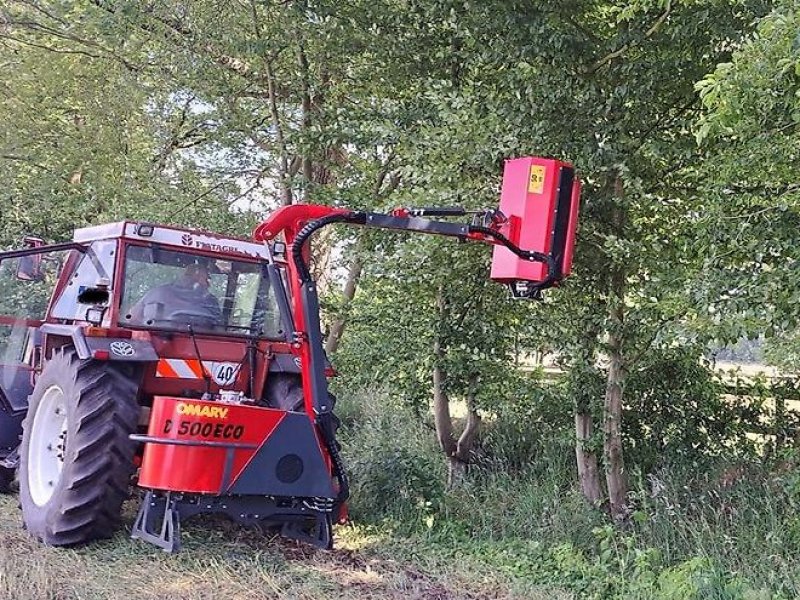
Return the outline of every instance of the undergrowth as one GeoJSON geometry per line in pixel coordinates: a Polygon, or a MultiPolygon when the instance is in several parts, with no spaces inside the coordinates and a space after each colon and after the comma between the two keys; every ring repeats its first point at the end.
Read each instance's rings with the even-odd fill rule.
{"type": "MultiPolygon", "coordinates": [[[[352,518],[392,532],[397,552],[412,557],[425,546],[446,561],[473,560],[491,565],[532,586],[556,586],[580,598],[735,599],[800,598],[800,511],[800,477],[792,456],[768,464],[734,458],[695,465],[666,465],[650,475],[631,472],[630,517],[624,525],[613,526],[603,510],[589,507],[577,490],[568,431],[538,429],[539,439],[528,442],[529,467],[520,469],[518,456],[512,465],[496,460],[478,462],[460,488],[446,491],[443,461],[430,424],[386,394],[371,397],[355,395],[345,399],[340,409],[344,415],[343,442],[353,481],[352,518]]],[[[516,434],[497,430],[508,426],[500,417],[486,426],[496,429],[487,439],[516,434]]]]}

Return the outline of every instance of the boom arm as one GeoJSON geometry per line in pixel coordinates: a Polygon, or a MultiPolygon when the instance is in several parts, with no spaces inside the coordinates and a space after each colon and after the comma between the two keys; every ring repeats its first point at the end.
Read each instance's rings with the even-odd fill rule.
{"type": "Polygon", "coordinates": [[[308,415],[314,415],[334,466],[334,470],[339,481],[339,503],[344,502],[349,495],[349,487],[335,439],[331,412],[332,408],[325,372],[325,357],[319,319],[319,303],[316,285],[309,270],[307,260],[309,238],[317,231],[330,224],[344,223],[374,228],[408,231],[453,237],[503,246],[523,260],[543,262],[547,265],[548,276],[541,282],[534,284],[527,296],[531,297],[539,291],[556,283],[559,272],[555,259],[551,255],[522,249],[508,239],[500,230],[509,222],[498,210],[473,213],[473,224],[462,224],[424,219],[423,215],[455,216],[468,214],[464,209],[456,208],[397,209],[390,214],[353,211],[317,205],[291,205],[279,209],[255,230],[254,237],[258,242],[267,242],[283,232],[287,244],[291,246],[291,258],[289,262],[295,329],[292,346],[299,355],[305,406],[308,415]]]}
{"type": "Polygon", "coordinates": [[[291,249],[291,259],[288,264],[292,294],[295,330],[292,336],[292,347],[299,357],[306,413],[317,422],[340,484],[339,503],[347,499],[348,483],[334,437],[331,403],[325,373],[325,358],[319,319],[319,304],[316,286],[308,266],[308,241],[315,232],[329,224],[344,223],[373,228],[396,230],[453,237],[463,241],[477,241],[495,246],[491,278],[508,284],[516,297],[539,298],[542,290],[555,285],[568,274],[571,264],[580,192],[580,184],[571,165],[556,160],[526,157],[506,161],[499,210],[469,211],[462,208],[397,208],[389,214],[357,211],[317,205],[304,204],[285,206],[276,211],[254,231],[255,241],[266,242],[282,234],[291,249]],[[424,217],[455,217],[472,216],[470,224],[431,220],[424,217]]]}
{"type": "Polygon", "coordinates": [[[398,230],[453,237],[461,240],[475,241],[504,247],[523,260],[547,264],[547,276],[542,282],[530,282],[524,297],[536,297],[541,290],[556,284],[561,275],[556,260],[551,254],[519,248],[502,232],[509,227],[509,220],[498,211],[490,210],[470,213],[460,208],[423,208],[417,209],[399,208],[388,214],[356,211],[324,206],[299,204],[279,208],[254,231],[254,239],[265,243],[282,233],[291,249],[289,268],[293,301],[293,311],[296,330],[293,339],[301,364],[307,411],[322,414],[330,411],[324,367],[325,361],[319,321],[319,303],[316,287],[307,264],[308,240],[315,232],[330,224],[343,223],[373,228],[398,230]],[[472,214],[472,224],[463,224],[425,219],[427,215],[454,216],[472,214]]]}
{"type": "Polygon", "coordinates": [[[544,263],[547,267],[547,276],[543,281],[534,283],[527,297],[536,297],[536,292],[555,285],[561,277],[556,259],[550,254],[522,249],[507,237],[511,222],[499,211],[491,210],[470,212],[460,207],[434,208],[397,208],[389,214],[355,211],[317,205],[292,205],[281,208],[273,214],[254,231],[256,241],[268,241],[283,232],[292,249],[292,261],[294,270],[302,283],[311,279],[304,255],[306,241],[318,230],[333,223],[346,223],[373,228],[397,230],[453,237],[462,240],[476,241],[504,247],[523,260],[544,263]],[[472,223],[464,224],[424,219],[423,216],[460,216],[473,215],[472,223]]]}

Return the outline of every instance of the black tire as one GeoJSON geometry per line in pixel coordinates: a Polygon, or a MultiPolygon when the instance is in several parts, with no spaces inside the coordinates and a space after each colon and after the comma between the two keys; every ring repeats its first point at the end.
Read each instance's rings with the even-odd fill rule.
{"type": "MultiPolygon", "coordinates": [[[[131,365],[79,359],[73,348],[57,349],[45,366],[30,398],[29,409],[23,425],[19,472],[20,499],[25,527],[34,536],[49,545],[60,546],[80,544],[112,535],[119,522],[122,502],[127,498],[130,478],[134,470],[133,458],[136,446],[128,437],[137,430],[139,411],[137,396],[139,379],[131,365]],[[37,488],[36,475],[28,471],[42,462],[31,456],[31,438],[37,413],[48,390],[51,397],[63,397],[66,410],[65,429],[57,446],[63,459],[60,470],[43,497],[41,477],[37,488]]],[[[47,420],[46,408],[42,412],[42,424],[47,420]]],[[[64,414],[58,407],[53,414],[64,414]]],[[[48,399],[46,407],[53,403],[48,399]]]]}
{"type": "Polygon", "coordinates": [[[264,401],[267,407],[281,410],[292,411],[302,411],[304,407],[304,402],[302,384],[300,375],[287,373],[272,373],[267,376],[264,394],[264,401]]]}
{"type": "MultiPolygon", "coordinates": [[[[263,403],[266,407],[290,411],[304,411],[304,400],[301,376],[297,374],[281,373],[268,374],[265,386],[263,403]]],[[[329,392],[328,395],[332,411],[335,407],[337,400],[336,396],[329,392]]],[[[341,421],[334,415],[335,428],[338,429],[341,421]]]]}
{"type": "Polygon", "coordinates": [[[4,467],[0,467],[0,494],[10,494],[14,492],[14,480],[15,476],[14,471],[4,467]]]}

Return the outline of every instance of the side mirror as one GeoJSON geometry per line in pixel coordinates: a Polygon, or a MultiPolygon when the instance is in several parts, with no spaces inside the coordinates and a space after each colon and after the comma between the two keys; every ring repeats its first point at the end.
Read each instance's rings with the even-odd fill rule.
{"type": "MultiPolygon", "coordinates": [[[[16,279],[24,281],[42,281],[44,277],[41,267],[43,258],[42,254],[31,254],[31,255],[20,257],[18,263],[16,274],[16,279]]],[[[23,248],[29,248],[33,249],[41,247],[45,245],[44,240],[33,237],[25,237],[23,241],[23,248]]]]}
{"type": "Polygon", "coordinates": [[[108,279],[102,278],[97,282],[95,286],[85,286],[80,288],[77,298],[78,303],[82,304],[89,305],[85,313],[85,320],[95,326],[101,326],[104,317],[107,310],[107,304],[110,298],[110,294],[109,287],[110,283],[108,279]]]}

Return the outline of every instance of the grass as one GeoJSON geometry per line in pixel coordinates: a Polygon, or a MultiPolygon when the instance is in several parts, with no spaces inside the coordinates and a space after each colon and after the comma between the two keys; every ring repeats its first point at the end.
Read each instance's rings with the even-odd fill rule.
{"type": "Polygon", "coordinates": [[[767,464],[733,457],[719,464],[674,465],[648,477],[632,476],[631,517],[624,527],[614,528],[604,513],[588,506],[576,489],[570,439],[530,421],[522,430],[494,420],[487,428],[482,460],[457,490],[444,490],[444,463],[430,431],[402,405],[388,399],[352,399],[341,406],[344,424],[341,434],[353,483],[351,509],[356,525],[337,526],[335,551],[320,551],[220,519],[193,519],[184,524],[182,553],[172,556],[127,536],[136,506],[131,502],[125,510],[125,528],[112,539],[76,549],[50,549],[35,542],[22,530],[14,496],[0,496],[0,600],[167,599],[364,599],[443,600],[467,599],[708,600],[788,600],[800,596],[800,452],[767,464]]]}
{"type": "MultiPolygon", "coordinates": [[[[223,520],[189,521],[184,530],[182,552],[172,556],[141,542],[132,540],[121,530],[114,538],[76,549],[48,548],[36,542],[22,530],[14,496],[0,497],[0,597],[4,600],[103,600],[119,598],[134,600],[201,600],[223,598],[228,600],[295,599],[301,600],[362,599],[446,600],[455,599],[554,599],[574,597],[555,588],[535,586],[496,567],[487,566],[476,557],[453,558],[452,554],[438,552],[436,545],[416,545],[414,540],[393,537],[390,532],[342,525],[337,529],[337,549],[329,552],[313,549],[257,530],[242,528],[223,520]]],[[[126,527],[131,526],[132,506],[126,513],[126,527]]]]}

